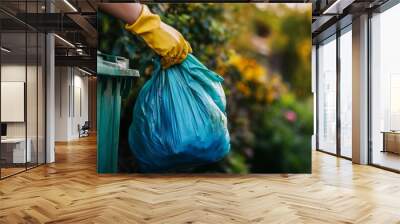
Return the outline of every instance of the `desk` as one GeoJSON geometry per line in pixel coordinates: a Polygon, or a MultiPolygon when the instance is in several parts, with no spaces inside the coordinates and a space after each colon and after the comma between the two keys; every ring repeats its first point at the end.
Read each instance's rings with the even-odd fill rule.
{"type": "Polygon", "coordinates": [[[6,139],[1,139],[1,143],[2,151],[1,153],[2,159],[5,159],[6,163],[20,163],[31,162],[31,147],[32,143],[30,138],[27,138],[27,140],[25,143],[25,138],[4,138],[6,139]],[[26,152],[25,153],[25,148],[26,142],[28,143],[26,148],[26,152]]]}
{"type": "Polygon", "coordinates": [[[385,131],[380,133],[384,134],[383,135],[383,148],[382,152],[390,152],[398,154],[400,154],[400,132],[398,131],[385,131]]]}

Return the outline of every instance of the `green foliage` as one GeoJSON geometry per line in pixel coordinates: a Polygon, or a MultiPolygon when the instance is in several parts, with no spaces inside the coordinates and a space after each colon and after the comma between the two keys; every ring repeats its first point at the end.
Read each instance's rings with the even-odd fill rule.
{"type": "Polygon", "coordinates": [[[221,4],[160,4],[164,7],[159,7],[159,13],[163,21],[179,30],[191,45],[194,55],[211,69],[215,69],[217,65],[216,58],[226,57],[225,52],[227,51],[225,44],[228,40],[229,36],[229,27],[226,27],[224,23],[224,9],[221,4]]]}
{"type": "Polygon", "coordinates": [[[306,172],[310,172],[311,154],[311,149],[310,151],[312,128],[312,113],[310,112],[313,104],[307,103],[297,103],[292,95],[285,95],[280,100],[265,108],[260,109],[258,112],[261,116],[256,117],[253,121],[255,126],[257,124],[261,127],[254,130],[257,140],[254,145],[254,155],[251,161],[252,167],[252,171],[261,173],[266,171],[271,172],[283,172],[287,173],[306,172]]]}
{"type": "MultiPolygon", "coordinates": [[[[149,6],[153,12],[159,14],[162,20],[178,30],[188,41],[191,45],[194,55],[211,69],[215,69],[217,65],[216,59],[226,58],[225,54],[227,50],[225,44],[228,40],[230,32],[224,24],[225,20],[223,16],[224,10],[222,4],[150,4],[149,6]]],[[[98,15],[99,29],[99,47],[100,51],[110,54],[123,56],[129,58],[131,63],[131,68],[139,69],[142,74],[149,74],[151,70],[147,70],[151,66],[152,60],[156,55],[145,45],[144,41],[125,30],[123,22],[117,20],[111,16],[99,11],[98,15]]]]}

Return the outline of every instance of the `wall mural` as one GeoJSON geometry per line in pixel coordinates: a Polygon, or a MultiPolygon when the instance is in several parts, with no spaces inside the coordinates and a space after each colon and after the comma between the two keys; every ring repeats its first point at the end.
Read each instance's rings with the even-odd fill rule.
{"type": "Polygon", "coordinates": [[[272,4],[266,3],[244,4],[172,4],[124,5],[125,10],[132,10],[132,24],[124,15],[118,14],[119,2],[101,6],[98,15],[98,25],[99,37],[97,65],[98,81],[97,85],[98,173],[232,173],[236,174],[259,173],[311,173],[311,136],[313,132],[313,102],[311,91],[311,4],[272,4]]]}

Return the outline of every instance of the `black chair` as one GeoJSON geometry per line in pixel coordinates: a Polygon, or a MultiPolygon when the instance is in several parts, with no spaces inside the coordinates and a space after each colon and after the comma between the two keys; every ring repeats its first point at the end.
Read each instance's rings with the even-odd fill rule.
{"type": "Polygon", "coordinates": [[[89,121],[85,121],[85,122],[81,127],[78,123],[78,126],[79,138],[84,137],[90,136],[89,135],[90,124],[89,121]]]}

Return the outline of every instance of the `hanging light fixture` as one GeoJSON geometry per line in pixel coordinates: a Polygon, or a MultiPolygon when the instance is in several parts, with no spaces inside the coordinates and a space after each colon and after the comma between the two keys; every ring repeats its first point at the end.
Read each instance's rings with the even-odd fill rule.
{"type": "Polygon", "coordinates": [[[69,46],[73,48],[75,48],[75,45],[65,39],[60,36],[56,34],[53,35],[63,42],[69,46]]]}
{"type": "Polygon", "coordinates": [[[1,47],[1,49],[0,47],[1,51],[3,51],[7,53],[10,53],[12,51],[4,47],[1,47]]]}
{"type": "Polygon", "coordinates": [[[63,0],[65,4],[69,6],[69,8],[71,8],[74,12],[78,12],[78,10],[67,0],[63,0]]]}

